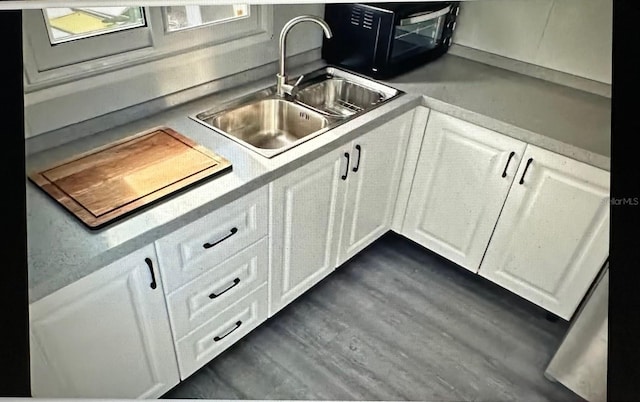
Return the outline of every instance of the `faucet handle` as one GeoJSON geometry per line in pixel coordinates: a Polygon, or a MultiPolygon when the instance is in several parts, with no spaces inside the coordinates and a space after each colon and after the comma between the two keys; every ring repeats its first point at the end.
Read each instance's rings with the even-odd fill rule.
{"type": "Polygon", "coordinates": [[[294,97],[295,97],[298,91],[298,86],[302,80],[304,76],[305,75],[300,75],[294,84],[290,87],[289,92],[290,95],[294,97]]]}

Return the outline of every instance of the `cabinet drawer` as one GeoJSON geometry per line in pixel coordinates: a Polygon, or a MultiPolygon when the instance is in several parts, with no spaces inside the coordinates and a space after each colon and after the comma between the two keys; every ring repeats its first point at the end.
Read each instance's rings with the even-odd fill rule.
{"type": "Polygon", "coordinates": [[[181,379],[185,379],[197,370],[260,324],[267,319],[267,285],[264,284],[250,295],[221,313],[213,319],[176,343],[176,348],[181,379]]]}
{"type": "Polygon", "coordinates": [[[268,192],[266,186],[219,209],[155,242],[160,269],[165,287],[165,293],[168,294],[222,262],[229,257],[263,237],[267,234],[268,208],[268,192]]]}
{"type": "Polygon", "coordinates": [[[191,331],[204,323],[247,295],[267,281],[268,271],[268,238],[266,237],[220,264],[168,296],[167,301],[175,339],[180,339],[191,331]]]}

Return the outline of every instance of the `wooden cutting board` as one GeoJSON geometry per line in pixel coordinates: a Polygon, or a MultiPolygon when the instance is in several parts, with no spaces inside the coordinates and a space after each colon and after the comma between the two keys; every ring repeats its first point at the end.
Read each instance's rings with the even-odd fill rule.
{"type": "Polygon", "coordinates": [[[231,163],[224,158],[210,151],[168,127],[163,127],[137,134],[58,163],[54,166],[28,175],[31,180],[78,218],[91,229],[97,229],[125,216],[188,186],[231,168],[231,163]]]}

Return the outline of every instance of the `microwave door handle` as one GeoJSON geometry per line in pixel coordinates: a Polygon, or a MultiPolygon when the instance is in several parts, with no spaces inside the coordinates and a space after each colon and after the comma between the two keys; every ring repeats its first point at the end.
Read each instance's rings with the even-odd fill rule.
{"type": "Polygon", "coordinates": [[[411,16],[407,18],[400,20],[400,26],[410,25],[423,22],[440,17],[447,14],[451,9],[450,5],[438,11],[417,15],[411,16]]]}

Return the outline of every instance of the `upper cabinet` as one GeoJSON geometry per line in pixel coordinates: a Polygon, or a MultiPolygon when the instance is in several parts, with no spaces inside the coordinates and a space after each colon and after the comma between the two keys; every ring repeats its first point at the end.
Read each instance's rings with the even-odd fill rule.
{"type": "Polygon", "coordinates": [[[415,241],[473,272],[477,271],[486,248],[526,146],[524,142],[440,113],[432,111],[425,132],[408,203],[403,228],[403,234],[415,241]]]}
{"type": "Polygon", "coordinates": [[[180,381],[164,295],[153,246],[148,246],[30,305],[31,377],[33,396],[43,398],[158,398],[180,381]]]}
{"type": "Polygon", "coordinates": [[[539,305],[565,319],[569,320],[608,256],[609,232],[609,173],[605,171],[542,149],[528,145],[481,266],[479,274],[539,305]]]}

